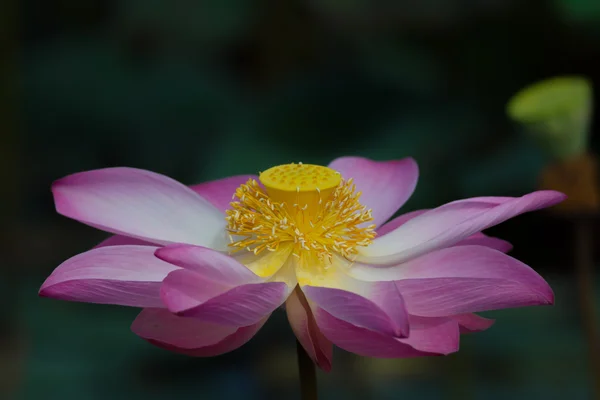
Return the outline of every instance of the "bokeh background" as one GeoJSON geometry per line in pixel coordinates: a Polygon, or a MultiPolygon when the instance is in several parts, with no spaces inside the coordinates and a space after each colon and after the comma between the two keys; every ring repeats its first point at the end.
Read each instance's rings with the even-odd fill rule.
{"type": "MultiPolygon", "coordinates": [[[[354,154],[382,160],[413,156],[422,168],[416,193],[402,211],[433,207],[454,199],[483,195],[520,195],[536,189],[546,157],[506,116],[505,107],[510,96],[529,83],[554,75],[581,74],[600,83],[600,2],[594,0],[214,0],[7,0],[0,2],[0,172],[2,180],[2,254],[0,282],[0,399],[296,399],[298,392],[294,337],[283,312],[277,313],[250,343],[235,352],[212,359],[188,358],[151,347],[128,330],[136,309],[73,303],[38,298],[37,290],[47,275],[62,261],[100,242],[105,234],[55,214],[49,188],[53,180],[77,171],[123,165],[154,170],[190,184],[235,174],[253,173],[276,164],[295,161],[324,164],[336,156],[354,154]]],[[[528,263],[550,281],[556,293],[556,306],[487,313],[499,320],[490,331],[462,337],[460,353],[440,358],[404,360],[365,359],[337,350],[331,374],[318,373],[322,399],[588,399],[592,396],[587,347],[582,329],[573,261],[573,223],[550,213],[540,212],[519,217],[487,231],[514,243],[512,255],[528,263]]],[[[592,131],[592,149],[599,143],[592,131]]]]}

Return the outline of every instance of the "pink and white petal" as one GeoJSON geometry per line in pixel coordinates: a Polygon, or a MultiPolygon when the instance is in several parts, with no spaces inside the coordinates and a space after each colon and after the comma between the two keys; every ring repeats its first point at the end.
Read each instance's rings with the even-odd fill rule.
{"type": "Polygon", "coordinates": [[[119,235],[114,235],[104,240],[94,247],[95,248],[105,247],[110,246],[133,245],[148,246],[152,246],[156,247],[158,245],[146,241],[130,237],[119,235]]]}
{"type": "Polygon", "coordinates": [[[230,208],[230,204],[232,201],[232,197],[236,189],[247,182],[250,178],[258,181],[258,176],[254,175],[239,175],[206,182],[190,186],[190,188],[201,196],[222,212],[230,208]]]}
{"type": "Polygon", "coordinates": [[[466,313],[449,317],[459,323],[460,329],[460,333],[463,334],[483,331],[488,329],[494,324],[495,320],[482,317],[476,314],[470,313],[466,313]]]}
{"type": "Polygon", "coordinates": [[[231,287],[243,284],[256,283],[265,281],[255,274],[242,264],[235,259],[220,252],[204,247],[189,245],[171,245],[157,250],[155,254],[159,259],[196,273],[200,275],[203,279],[207,280],[231,287]]]}
{"type": "Polygon", "coordinates": [[[156,346],[170,351],[195,357],[210,357],[226,353],[234,350],[246,343],[257,333],[267,320],[268,316],[257,323],[249,326],[239,328],[235,327],[229,327],[203,322],[193,318],[178,317],[165,310],[145,309],[133,323],[132,329],[135,333],[156,346]]]}
{"type": "Polygon", "coordinates": [[[333,160],[328,166],[341,173],[342,177],[347,180],[352,178],[358,191],[362,192],[360,199],[361,204],[372,210],[372,214],[374,219],[372,223],[379,225],[386,221],[405,203],[412,194],[417,184],[419,172],[417,163],[411,158],[389,161],[375,161],[360,157],[343,157],[333,160]]]}
{"type": "Polygon", "coordinates": [[[64,300],[141,307],[165,307],[160,298],[160,289],[162,280],[171,272],[179,268],[158,259],[153,255],[157,247],[145,246],[110,246],[91,250],[73,257],[59,265],[47,279],[40,289],[39,294],[44,297],[50,297],[64,300]]]}
{"type": "Polygon", "coordinates": [[[320,331],[313,316],[310,308],[304,295],[300,290],[295,289],[286,301],[286,310],[289,322],[296,337],[315,364],[328,373],[332,366],[332,356],[333,348],[332,344],[320,331]]]}
{"type": "Polygon", "coordinates": [[[553,304],[554,300],[552,289],[543,278],[527,265],[501,252],[487,247],[477,246],[458,246],[439,250],[397,266],[385,268],[360,265],[355,264],[349,272],[360,279],[373,280],[394,280],[405,301],[407,309],[410,314],[433,317],[450,316],[458,314],[524,306],[553,304]]]}
{"type": "Polygon", "coordinates": [[[180,269],[167,276],[164,280],[161,289],[161,298],[169,310],[177,315],[197,318],[203,321],[226,325],[241,326],[247,326],[256,323],[283,304],[291,292],[291,288],[283,282],[269,282],[244,284],[231,288],[218,282],[212,281],[193,271],[180,269]]]}
{"type": "Polygon", "coordinates": [[[462,200],[453,202],[429,211],[409,220],[394,230],[374,240],[372,244],[362,250],[358,261],[370,264],[391,265],[400,263],[417,257],[437,249],[451,246],[476,233],[523,213],[551,206],[564,200],[566,195],[553,191],[539,191],[517,198],[499,198],[485,197],[462,200]]]}
{"type": "Polygon", "coordinates": [[[55,182],[52,187],[56,208],[59,213],[105,231],[132,237],[160,244],[179,243],[188,243],[217,248],[223,247],[227,242],[224,233],[225,221],[222,213],[206,200],[189,188],[166,176],[143,170],[119,167],[96,170],[70,175],[55,182]]]}
{"type": "Polygon", "coordinates": [[[417,210],[406,213],[399,216],[395,218],[384,224],[377,229],[376,230],[378,238],[383,236],[393,231],[410,220],[430,210],[428,209],[420,209],[422,210],[417,210]]]}
{"type": "MultiPolygon", "coordinates": [[[[503,252],[509,252],[512,248],[512,244],[499,238],[490,237],[480,232],[478,232],[459,242],[455,245],[477,245],[490,247],[503,252]]],[[[427,209],[420,210],[416,210],[399,216],[377,229],[377,235],[380,237],[396,229],[410,220],[430,210],[427,209]]]]}
{"type": "Polygon", "coordinates": [[[384,358],[407,358],[450,354],[458,350],[459,342],[458,324],[448,319],[431,319],[429,325],[418,320],[413,329],[411,322],[411,333],[409,338],[401,339],[363,328],[359,327],[335,317],[322,309],[315,307],[313,311],[317,324],[325,336],[335,345],[345,350],[362,356],[384,358]]]}
{"type": "Polygon", "coordinates": [[[340,271],[336,276],[335,282],[338,287],[324,287],[309,285],[300,285],[308,300],[337,318],[357,326],[379,332],[387,335],[399,337],[407,337],[409,333],[408,315],[401,295],[393,282],[365,282],[354,279],[340,271]]]}
{"type": "Polygon", "coordinates": [[[178,317],[165,309],[155,308],[145,308],[138,315],[131,326],[132,331],[139,336],[147,340],[153,340],[157,341],[184,349],[192,349],[204,347],[216,344],[237,331],[237,327],[220,325],[206,322],[193,318],[178,317]]]}

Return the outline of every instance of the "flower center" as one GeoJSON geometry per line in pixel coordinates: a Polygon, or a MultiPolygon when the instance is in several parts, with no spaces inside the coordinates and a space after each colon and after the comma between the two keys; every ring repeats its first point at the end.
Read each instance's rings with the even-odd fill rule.
{"type": "MultiPolygon", "coordinates": [[[[371,211],[359,203],[360,196],[351,180],[344,181],[338,172],[326,167],[299,163],[276,166],[261,173],[259,179],[265,190],[253,179],[236,189],[231,207],[226,213],[227,229],[230,234],[232,251],[247,250],[257,255],[266,250],[275,252],[283,247],[292,246],[292,255],[296,257],[296,264],[299,268],[316,273],[329,267],[335,254],[348,259],[355,255],[360,247],[368,246],[375,236],[375,225],[364,225],[372,220],[371,211]]],[[[269,267],[263,271],[254,271],[260,275],[274,272],[269,267]]]]}

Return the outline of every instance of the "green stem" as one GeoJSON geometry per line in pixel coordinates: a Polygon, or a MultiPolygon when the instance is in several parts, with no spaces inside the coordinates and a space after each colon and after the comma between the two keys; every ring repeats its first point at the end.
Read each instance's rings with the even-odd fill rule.
{"type": "Polygon", "coordinates": [[[296,342],[297,348],[297,354],[300,384],[301,400],[317,400],[317,384],[315,364],[308,355],[299,341],[296,342]]]}

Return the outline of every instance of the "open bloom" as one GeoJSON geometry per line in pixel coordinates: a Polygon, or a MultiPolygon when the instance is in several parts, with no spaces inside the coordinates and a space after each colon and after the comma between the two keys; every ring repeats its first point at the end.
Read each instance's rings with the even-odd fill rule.
{"type": "Polygon", "coordinates": [[[71,258],[56,268],[40,289],[40,295],[67,300],[143,307],[131,328],[137,335],[160,347],[195,356],[210,356],[230,351],[244,344],[260,329],[271,313],[284,304],[292,329],[314,362],[327,371],[331,366],[332,343],[356,354],[377,357],[410,357],[451,353],[458,349],[460,333],[484,330],[494,322],[472,313],[481,311],[553,303],[553,292],[546,282],[531,268],[504,253],[512,247],[507,242],[481,234],[482,230],[522,213],[554,205],[566,197],[559,192],[539,191],[520,197],[481,197],[455,201],[434,209],[409,212],[386,223],[411,195],[417,183],[418,167],[411,158],[383,163],[356,157],[345,157],[334,160],[328,167],[298,164],[276,166],[256,176],[237,176],[188,187],[160,174],[129,168],[113,168],[77,173],[55,182],[53,189],[57,212],[97,228],[116,234],[91,250],[71,258]]]}

